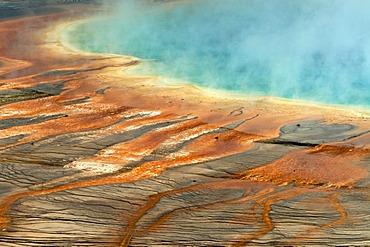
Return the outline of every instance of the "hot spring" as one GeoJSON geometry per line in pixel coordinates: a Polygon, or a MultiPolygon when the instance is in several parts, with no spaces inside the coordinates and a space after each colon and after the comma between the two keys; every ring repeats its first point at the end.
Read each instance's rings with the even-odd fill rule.
{"type": "Polygon", "coordinates": [[[190,0],[167,4],[143,3],[139,4],[127,1],[116,7],[110,18],[101,18],[75,26],[68,32],[69,42],[79,49],[90,52],[123,54],[135,56],[145,61],[142,66],[144,73],[183,80],[205,87],[235,91],[248,94],[297,99],[332,104],[369,107],[370,103],[370,17],[369,13],[370,1],[356,0],[309,0],[305,1],[295,0],[190,0]]]}

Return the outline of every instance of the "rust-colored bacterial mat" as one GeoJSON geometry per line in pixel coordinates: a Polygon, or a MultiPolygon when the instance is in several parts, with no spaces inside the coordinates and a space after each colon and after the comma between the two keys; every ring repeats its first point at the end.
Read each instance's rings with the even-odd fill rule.
{"type": "Polygon", "coordinates": [[[0,21],[0,246],[282,246],[370,246],[370,195],[369,191],[370,137],[370,117],[368,109],[331,106],[284,100],[268,97],[245,97],[209,90],[186,84],[167,83],[163,78],[134,75],[129,70],[141,62],[136,58],[121,55],[84,53],[73,50],[64,43],[61,33],[66,26],[93,16],[104,8],[98,4],[51,4],[22,8],[0,21]]]}

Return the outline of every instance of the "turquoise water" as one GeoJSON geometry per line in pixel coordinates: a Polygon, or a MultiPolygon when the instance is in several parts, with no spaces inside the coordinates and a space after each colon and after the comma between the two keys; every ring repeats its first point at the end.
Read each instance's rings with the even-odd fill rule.
{"type": "Polygon", "coordinates": [[[144,66],[146,73],[185,80],[202,86],[230,90],[249,94],[274,96],[292,99],[298,99],[332,104],[370,106],[370,1],[362,0],[241,0],[194,0],[186,3],[170,5],[166,7],[160,4],[152,4],[144,6],[127,2],[117,7],[113,17],[88,22],[75,27],[69,34],[70,42],[80,49],[93,52],[127,54],[149,61],[144,66]]]}

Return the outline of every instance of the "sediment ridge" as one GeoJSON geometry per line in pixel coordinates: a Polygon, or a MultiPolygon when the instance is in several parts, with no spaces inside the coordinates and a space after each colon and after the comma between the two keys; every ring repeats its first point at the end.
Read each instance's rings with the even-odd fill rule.
{"type": "Polygon", "coordinates": [[[162,78],[132,75],[126,71],[141,63],[137,58],[112,54],[93,54],[74,51],[61,42],[60,33],[64,26],[81,19],[76,13],[84,13],[84,18],[96,11],[100,6],[79,4],[72,8],[58,7],[57,11],[0,21],[0,230],[0,246],[153,246],[158,245],[183,246],[259,246],[370,245],[370,237],[367,227],[370,223],[369,201],[370,117],[368,110],[325,106],[264,97],[242,97],[208,90],[188,84],[161,84],[162,78]]]}

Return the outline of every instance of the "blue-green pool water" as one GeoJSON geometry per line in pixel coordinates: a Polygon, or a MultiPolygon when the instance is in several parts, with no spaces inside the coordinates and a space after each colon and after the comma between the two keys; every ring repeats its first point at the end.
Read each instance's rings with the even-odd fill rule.
{"type": "Polygon", "coordinates": [[[264,95],[334,104],[361,106],[370,107],[370,1],[362,0],[205,0],[195,0],[174,4],[135,4],[131,2],[124,2],[111,17],[88,22],[79,25],[69,31],[69,42],[82,50],[103,53],[114,53],[132,55],[147,61],[147,73],[189,81],[202,86],[230,90],[249,94],[264,95]]]}

